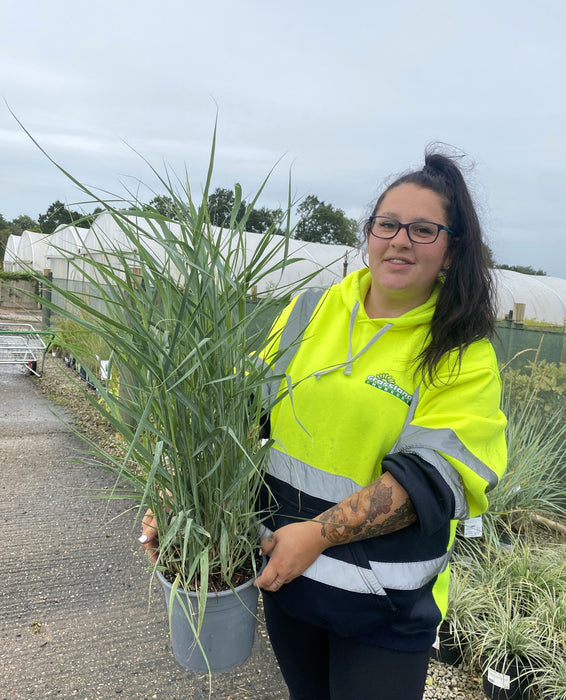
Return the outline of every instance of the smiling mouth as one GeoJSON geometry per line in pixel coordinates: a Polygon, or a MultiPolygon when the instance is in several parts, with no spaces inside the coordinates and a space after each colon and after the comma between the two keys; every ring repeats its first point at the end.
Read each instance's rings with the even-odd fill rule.
{"type": "Polygon", "coordinates": [[[404,259],[396,258],[389,258],[384,261],[388,263],[399,264],[409,265],[413,263],[412,262],[404,259]]]}

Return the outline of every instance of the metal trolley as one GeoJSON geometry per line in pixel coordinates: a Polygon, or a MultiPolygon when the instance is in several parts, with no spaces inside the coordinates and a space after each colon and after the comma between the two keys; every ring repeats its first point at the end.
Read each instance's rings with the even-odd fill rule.
{"type": "Polygon", "coordinates": [[[0,323],[0,364],[16,364],[25,366],[32,375],[41,376],[44,367],[45,357],[55,335],[52,331],[37,331],[31,324],[19,323],[0,323]]]}

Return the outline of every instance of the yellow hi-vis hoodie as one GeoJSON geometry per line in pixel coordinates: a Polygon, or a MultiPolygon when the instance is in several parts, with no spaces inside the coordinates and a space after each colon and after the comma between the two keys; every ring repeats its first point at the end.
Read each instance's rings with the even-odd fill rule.
{"type": "MultiPolygon", "coordinates": [[[[265,502],[271,513],[266,532],[298,519],[311,519],[374,480],[387,469],[408,492],[419,521],[394,533],[327,549],[302,575],[273,594],[289,614],[369,643],[398,650],[423,650],[430,647],[447,605],[449,562],[457,520],[479,515],[488,508],[486,493],[495,486],[506,466],[505,419],[500,409],[501,384],[494,351],[488,339],[475,342],[465,350],[458,370],[456,350],[441,361],[434,384],[426,383],[416,370],[416,359],[427,340],[440,282],[426,303],[395,319],[369,319],[363,303],[371,282],[368,269],[356,271],[324,293],[315,307],[302,339],[285,370],[291,390],[271,410],[271,436],[275,442],[270,454],[265,502]]],[[[286,308],[274,326],[276,342],[263,355],[267,361],[290,324],[297,326],[298,298],[286,308]]]]}

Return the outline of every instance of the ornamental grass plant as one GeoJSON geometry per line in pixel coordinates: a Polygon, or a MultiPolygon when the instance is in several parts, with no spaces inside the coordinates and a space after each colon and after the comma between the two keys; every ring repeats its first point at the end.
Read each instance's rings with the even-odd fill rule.
{"type": "Polygon", "coordinates": [[[451,564],[451,599],[446,619],[458,644],[462,649],[465,666],[471,672],[486,673],[489,668],[502,674],[513,675],[516,667],[520,667],[521,685],[530,687],[533,698],[560,698],[566,673],[566,630],[564,594],[566,587],[566,545],[529,543],[520,540],[511,552],[503,549],[493,541],[488,543],[476,559],[455,557],[451,564]]]}
{"type": "Polygon", "coordinates": [[[107,344],[99,334],[92,331],[86,331],[80,324],[58,317],[56,327],[57,333],[55,342],[51,343],[51,349],[69,359],[70,352],[80,357],[84,367],[88,374],[89,378],[93,376],[100,376],[100,362],[107,359],[111,353],[107,344]]]}
{"type": "MultiPolygon", "coordinates": [[[[270,342],[270,325],[287,300],[305,286],[320,270],[302,276],[295,274],[292,284],[272,284],[287,269],[300,261],[289,253],[291,201],[281,219],[273,224],[252,251],[246,242],[246,221],[266,183],[264,182],[242,217],[238,216],[243,193],[237,184],[227,227],[221,229],[211,225],[207,204],[213,169],[215,142],[202,195],[195,199],[189,185],[174,188],[169,177],[159,178],[173,204],[175,222],[134,200],[123,207],[94,198],[120,229],[123,245],[109,246],[102,238],[97,251],[87,250],[84,258],[69,260],[85,278],[80,294],[48,280],[54,301],[46,301],[56,322],[98,337],[109,350],[109,383],[93,378],[98,396],[85,394],[121,436],[125,451],[121,459],[92,443],[90,460],[117,476],[115,497],[129,497],[140,518],[149,507],[156,517],[160,553],[155,568],[177,587],[199,592],[199,627],[209,590],[231,589],[256,573],[261,514],[258,510],[258,494],[262,485],[269,441],[259,440],[260,420],[269,412],[268,390],[282,381],[255,354],[270,342]]],[[[80,355],[81,348],[67,339],[66,346],[80,355]]],[[[93,193],[74,180],[87,196],[93,193]]]]}
{"type": "Polygon", "coordinates": [[[524,373],[503,370],[503,409],[507,416],[508,468],[498,486],[489,494],[490,509],[483,517],[483,537],[466,540],[456,553],[451,563],[451,592],[459,598],[449,604],[447,620],[464,652],[464,664],[470,673],[482,672],[489,681],[488,668],[495,683],[509,675],[521,689],[522,697],[557,700],[565,697],[566,659],[566,638],[564,618],[564,593],[566,589],[566,545],[558,544],[566,517],[564,494],[566,467],[564,456],[566,433],[561,396],[564,392],[561,367],[533,364],[524,373]],[[547,536],[538,524],[541,514],[556,529],[551,538],[547,536]],[[556,397],[547,393],[548,385],[556,388],[556,397]]]}
{"type": "Polygon", "coordinates": [[[562,402],[550,402],[541,395],[544,379],[553,368],[546,364],[540,371],[535,364],[527,374],[519,375],[514,372],[503,372],[503,410],[508,420],[506,433],[508,449],[508,467],[498,485],[489,495],[489,511],[483,516],[485,536],[497,539],[504,533],[508,534],[526,532],[532,529],[533,516],[542,514],[560,522],[566,522],[566,461],[565,457],[566,427],[562,402]]]}

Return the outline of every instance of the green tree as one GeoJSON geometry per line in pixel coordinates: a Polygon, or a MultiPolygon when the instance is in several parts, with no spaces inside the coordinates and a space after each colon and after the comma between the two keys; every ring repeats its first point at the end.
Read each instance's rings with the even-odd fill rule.
{"type": "Polygon", "coordinates": [[[82,213],[68,209],[61,201],[57,200],[48,207],[46,214],[40,214],[38,218],[40,228],[43,233],[49,234],[53,233],[58,226],[63,225],[77,225],[84,224],[84,217],[82,213]]]}
{"type": "MultiPolygon", "coordinates": [[[[234,192],[226,188],[216,188],[214,192],[208,196],[208,207],[210,220],[213,225],[221,227],[230,225],[229,224],[235,202],[234,192]]],[[[246,205],[245,201],[242,201],[236,215],[236,221],[239,222],[243,217],[245,213],[246,205]]]]}
{"type": "Polygon", "coordinates": [[[482,246],[484,254],[487,264],[490,269],[495,269],[496,265],[494,257],[493,252],[488,244],[482,241],[482,246]]]}
{"type": "Polygon", "coordinates": [[[282,217],[282,211],[280,208],[273,210],[266,207],[263,207],[259,209],[253,209],[249,214],[246,224],[246,230],[250,232],[265,233],[271,226],[275,226],[278,234],[282,233],[280,226],[280,224],[282,217]]]}
{"type": "Polygon", "coordinates": [[[7,242],[11,232],[8,226],[8,222],[0,212],[0,263],[3,263],[5,250],[7,242]]]}
{"type": "Polygon", "coordinates": [[[343,211],[321,201],[315,195],[308,195],[297,208],[297,212],[300,218],[295,231],[295,238],[306,241],[333,244],[355,246],[359,243],[357,234],[358,226],[356,220],[347,218],[343,211]]]}
{"type": "Polygon", "coordinates": [[[174,203],[171,197],[162,195],[157,195],[149,202],[149,206],[163,216],[170,220],[178,221],[178,216],[175,210],[174,203]]]}
{"type": "Polygon", "coordinates": [[[17,217],[8,223],[8,227],[13,235],[21,235],[25,230],[38,232],[41,231],[40,227],[37,221],[36,221],[29,216],[24,214],[17,217]]]}
{"type": "MultiPolygon", "coordinates": [[[[280,226],[282,215],[282,209],[271,209],[264,207],[251,209],[243,199],[235,214],[235,222],[240,223],[246,215],[245,230],[249,232],[260,233],[266,233],[271,226],[275,226],[275,233],[282,233],[280,226]]],[[[234,215],[235,197],[233,190],[225,188],[217,188],[208,198],[208,207],[211,223],[216,226],[225,227],[230,226],[230,218],[234,215]]]]}

